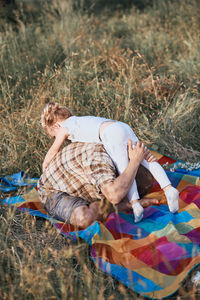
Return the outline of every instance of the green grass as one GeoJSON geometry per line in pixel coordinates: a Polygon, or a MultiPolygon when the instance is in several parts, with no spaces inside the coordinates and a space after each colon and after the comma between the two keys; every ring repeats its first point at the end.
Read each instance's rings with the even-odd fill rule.
{"type": "MultiPolygon", "coordinates": [[[[0,141],[0,176],[24,170],[32,177],[40,177],[42,161],[51,142],[43,133],[39,121],[43,105],[49,101],[58,101],[68,106],[76,114],[81,115],[92,114],[124,121],[130,124],[140,139],[153,149],[170,156],[192,162],[199,161],[200,157],[200,100],[199,96],[200,86],[199,76],[200,70],[200,32],[199,23],[200,7],[199,2],[194,0],[176,1],[134,1],[135,5],[130,5],[130,1],[96,1],[94,6],[88,5],[91,1],[80,1],[80,5],[75,5],[78,1],[63,0],[49,1],[16,0],[15,6],[0,7],[0,118],[1,122],[0,141]]],[[[1,246],[0,299],[41,299],[45,297],[52,299],[121,299],[134,299],[134,294],[94,268],[88,260],[88,250],[85,244],[72,245],[54,231],[48,223],[1,207],[1,246]]],[[[189,297],[185,283],[180,297],[189,297]]]]}

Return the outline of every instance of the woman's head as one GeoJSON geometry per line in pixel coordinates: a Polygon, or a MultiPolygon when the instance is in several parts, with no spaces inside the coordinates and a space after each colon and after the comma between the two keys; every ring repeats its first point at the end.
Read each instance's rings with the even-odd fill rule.
{"type": "Polygon", "coordinates": [[[41,123],[44,128],[48,128],[51,127],[57,123],[55,122],[63,121],[73,115],[71,113],[66,106],[62,106],[58,103],[51,102],[47,104],[43,110],[41,117],[41,123]]]}

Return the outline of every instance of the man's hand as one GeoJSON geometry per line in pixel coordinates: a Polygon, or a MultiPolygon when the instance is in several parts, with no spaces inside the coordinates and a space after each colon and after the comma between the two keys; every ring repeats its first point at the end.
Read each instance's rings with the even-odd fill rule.
{"type": "Polygon", "coordinates": [[[139,165],[147,155],[149,151],[145,145],[141,142],[139,141],[137,142],[135,147],[133,148],[131,139],[130,141],[129,139],[128,144],[128,153],[130,161],[133,161],[138,162],[139,165]]]}

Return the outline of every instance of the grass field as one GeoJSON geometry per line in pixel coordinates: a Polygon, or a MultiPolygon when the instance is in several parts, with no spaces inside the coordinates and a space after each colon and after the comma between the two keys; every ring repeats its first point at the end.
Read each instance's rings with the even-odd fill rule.
{"type": "MultiPolygon", "coordinates": [[[[90,1],[51,0],[47,1],[31,0],[17,0],[12,4],[0,8],[0,118],[1,122],[0,141],[0,172],[1,176],[23,170],[33,177],[39,177],[41,173],[41,166],[46,152],[52,141],[45,136],[39,123],[41,111],[47,101],[56,101],[65,104],[77,115],[97,115],[127,122],[134,130],[140,139],[151,148],[163,154],[191,162],[200,161],[200,78],[200,25],[199,21],[200,5],[198,0],[106,1],[102,0],[90,1]]],[[[1,206],[0,299],[137,299],[136,295],[96,269],[88,259],[88,246],[81,242],[77,245],[73,245],[61,236],[45,221],[28,216],[1,206]]],[[[189,283],[185,281],[181,290],[174,298],[189,299],[188,289],[189,283]]]]}

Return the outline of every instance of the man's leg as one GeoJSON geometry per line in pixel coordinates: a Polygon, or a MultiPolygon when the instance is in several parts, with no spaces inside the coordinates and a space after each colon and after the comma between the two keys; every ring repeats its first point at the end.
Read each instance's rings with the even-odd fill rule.
{"type": "Polygon", "coordinates": [[[79,197],[71,196],[66,193],[62,192],[50,192],[49,198],[45,207],[49,214],[53,217],[69,224],[81,227],[87,227],[96,220],[101,220],[101,217],[98,212],[99,208],[99,202],[88,203],[87,201],[79,197]]]}
{"type": "Polygon", "coordinates": [[[87,227],[95,221],[101,221],[102,219],[102,217],[99,213],[100,202],[99,201],[95,201],[88,206],[82,206],[78,207],[72,212],[70,220],[70,224],[85,228],[87,227]]]}

